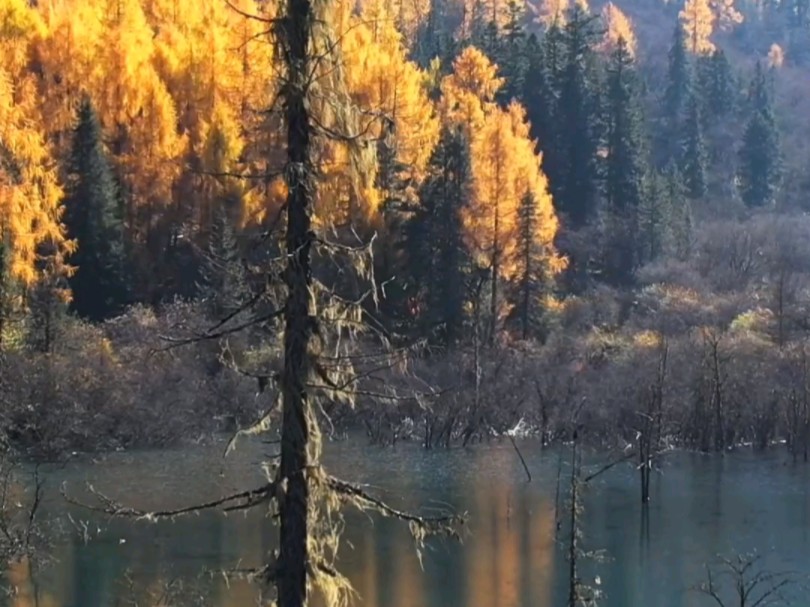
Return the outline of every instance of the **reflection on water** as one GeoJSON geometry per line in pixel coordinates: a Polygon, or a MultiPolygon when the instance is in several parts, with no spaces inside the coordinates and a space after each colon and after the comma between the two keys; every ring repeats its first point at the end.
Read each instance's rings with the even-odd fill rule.
{"type": "MultiPolygon", "coordinates": [[[[361,607],[550,607],[564,604],[567,569],[563,547],[555,540],[554,501],[557,456],[526,444],[522,448],[534,475],[528,484],[510,445],[495,445],[468,450],[426,452],[408,444],[383,451],[358,442],[328,445],[328,466],[336,475],[372,484],[375,491],[402,508],[416,508],[439,501],[469,513],[471,524],[462,544],[433,541],[424,553],[422,569],[406,528],[394,521],[350,514],[341,554],[341,566],[354,583],[361,607]]],[[[701,580],[701,565],[719,552],[757,550],[769,554],[769,565],[802,571],[810,570],[808,543],[808,473],[805,467],[784,466],[779,458],[758,459],[748,456],[717,458],[681,455],[668,460],[664,476],[653,485],[653,503],[646,518],[641,516],[636,476],[631,469],[613,469],[586,492],[585,536],[587,547],[607,549],[611,561],[583,567],[585,575],[600,574],[610,607],[703,606],[688,588],[701,580]]],[[[91,517],[83,533],[87,512],[70,510],[73,520],[53,550],[54,564],[33,574],[27,561],[12,566],[7,581],[18,591],[4,603],[10,607],[79,607],[170,604],[156,600],[170,588],[206,598],[172,605],[255,606],[258,590],[244,581],[225,582],[212,572],[258,566],[274,545],[274,530],[262,512],[226,517],[211,513],[159,524],[91,517]]],[[[260,483],[261,446],[247,445],[223,462],[217,449],[117,454],[94,464],[77,464],[51,472],[51,495],[45,505],[50,514],[66,510],[55,489],[64,480],[74,492],[91,480],[96,488],[138,508],[170,508],[207,499],[260,483]]]]}

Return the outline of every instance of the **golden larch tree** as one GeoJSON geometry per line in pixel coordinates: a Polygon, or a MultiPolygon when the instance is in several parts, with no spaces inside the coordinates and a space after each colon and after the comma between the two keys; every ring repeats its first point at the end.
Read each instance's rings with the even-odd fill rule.
{"type": "Polygon", "coordinates": [[[41,99],[40,105],[43,118],[43,124],[60,157],[65,158],[69,152],[76,110],[84,94],[93,94],[102,88],[107,76],[103,62],[98,59],[103,55],[105,4],[99,0],[89,0],[85,2],[67,0],[60,2],[54,0],[40,6],[45,24],[45,33],[34,41],[33,54],[39,67],[39,88],[41,99]]]}
{"type": "Polygon", "coordinates": [[[631,57],[635,57],[637,43],[631,20],[613,2],[608,2],[603,8],[601,12],[601,19],[604,31],[603,40],[600,46],[601,50],[607,53],[613,52],[618,46],[620,40],[624,40],[625,46],[631,57]]]}
{"type": "Polygon", "coordinates": [[[566,14],[571,5],[570,0],[538,0],[528,4],[530,10],[533,14],[536,21],[548,27],[555,23],[561,27],[565,24],[566,14]]]}
{"type": "Polygon", "coordinates": [[[25,285],[32,285],[39,277],[39,263],[43,245],[48,244],[49,255],[57,259],[48,265],[62,266],[62,258],[73,246],[66,241],[61,219],[61,205],[62,191],[59,185],[57,167],[45,133],[41,127],[40,96],[35,76],[29,64],[33,43],[46,36],[46,28],[38,13],[24,0],[0,0],[0,17],[4,34],[0,38],[0,245],[3,249],[3,272],[9,272],[3,277],[18,281],[25,285]]]}
{"type": "MultiPolygon", "coordinates": [[[[431,8],[431,0],[359,0],[360,12],[369,15],[374,14],[380,23],[386,23],[396,28],[404,37],[405,41],[413,41],[420,28],[428,18],[431,8]]],[[[373,30],[375,26],[374,22],[369,24],[373,30]]]]}
{"type": "MultiPolygon", "coordinates": [[[[489,24],[494,23],[499,30],[509,21],[510,15],[510,11],[509,0],[458,0],[459,5],[457,10],[461,11],[462,21],[458,35],[459,39],[464,39],[469,38],[473,31],[476,24],[489,24]]],[[[517,0],[520,2],[525,2],[525,0],[517,0]]]]}
{"type": "Polygon", "coordinates": [[[734,6],[735,0],[711,0],[711,8],[714,13],[718,27],[722,30],[730,30],[735,26],[741,24],[744,20],[744,15],[734,6]]]}
{"type": "Polygon", "coordinates": [[[504,80],[497,76],[497,66],[488,59],[486,55],[473,46],[467,46],[455,60],[452,72],[442,80],[440,109],[443,121],[460,123],[466,127],[469,139],[483,126],[486,114],[494,108],[495,96],[504,84],[504,80]]]}
{"type": "Polygon", "coordinates": [[[473,198],[463,214],[467,243],[474,258],[480,266],[488,270],[490,277],[490,340],[494,338],[504,317],[509,313],[510,307],[505,296],[504,284],[515,279],[519,267],[518,251],[518,208],[528,193],[535,197],[538,218],[535,237],[547,253],[547,266],[557,272],[564,266],[553,245],[558,226],[546,180],[540,168],[541,159],[535,151],[535,142],[531,141],[525,110],[519,103],[513,101],[506,109],[495,108],[488,112],[481,129],[474,135],[471,144],[471,159],[473,178],[473,198]]]}
{"type": "Polygon", "coordinates": [[[714,31],[716,19],[716,13],[712,10],[709,0],[687,0],[679,15],[684,32],[687,49],[695,55],[705,55],[714,51],[715,46],[710,39],[714,31]]]}
{"type": "Polygon", "coordinates": [[[368,16],[365,12],[360,15],[361,23],[347,34],[344,44],[348,65],[347,73],[349,89],[353,100],[359,107],[370,108],[381,116],[383,120],[377,120],[372,126],[375,137],[381,136],[384,122],[390,121],[396,136],[397,160],[411,169],[419,179],[438,140],[440,127],[436,112],[427,94],[426,76],[415,63],[408,60],[403,38],[391,21],[376,25],[377,31],[373,33],[368,16]]]}
{"type": "Polygon", "coordinates": [[[27,285],[33,284],[38,278],[37,263],[41,245],[48,243],[55,246],[55,252],[61,255],[72,247],[66,240],[61,220],[62,209],[61,205],[62,191],[58,184],[56,165],[45,142],[43,135],[36,127],[31,117],[36,98],[36,90],[32,82],[22,83],[16,90],[11,78],[4,66],[0,65],[0,154],[0,234],[4,248],[5,262],[11,277],[27,285]]]}
{"type": "Polygon", "coordinates": [[[781,46],[777,43],[773,43],[770,48],[767,57],[767,62],[770,68],[780,68],[783,66],[785,58],[785,54],[781,46]]]}

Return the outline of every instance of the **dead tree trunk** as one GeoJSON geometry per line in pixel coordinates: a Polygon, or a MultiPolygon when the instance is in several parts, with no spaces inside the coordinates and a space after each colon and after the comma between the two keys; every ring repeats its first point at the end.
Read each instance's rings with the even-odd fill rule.
{"type": "Polygon", "coordinates": [[[569,566],[569,584],[568,607],[578,607],[580,601],[578,567],[579,513],[579,473],[577,435],[575,430],[572,446],[572,467],[570,485],[571,498],[570,509],[570,533],[568,550],[569,566]]]}
{"type": "Polygon", "coordinates": [[[308,543],[311,510],[308,478],[310,467],[317,462],[310,461],[310,445],[313,417],[307,391],[308,356],[314,321],[310,318],[311,280],[311,248],[313,241],[310,218],[314,185],[311,151],[312,126],[308,101],[310,65],[309,50],[315,16],[311,0],[287,0],[285,17],[280,21],[280,34],[287,77],[281,92],[287,131],[287,154],[286,177],[288,192],[287,198],[286,265],[284,272],[287,296],[284,318],[284,364],[281,382],[283,401],[280,472],[284,492],[280,499],[280,548],[276,581],[279,607],[304,607],[307,603],[307,572],[310,562],[308,543]]]}
{"type": "Polygon", "coordinates": [[[642,426],[639,432],[638,446],[641,489],[641,499],[643,504],[648,504],[650,497],[650,488],[651,474],[654,464],[654,458],[660,447],[662,429],[663,399],[667,368],[667,360],[668,350],[666,342],[661,344],[659,363],[654,382],[650,388],[646,412],[642,414],[642,426]]]}

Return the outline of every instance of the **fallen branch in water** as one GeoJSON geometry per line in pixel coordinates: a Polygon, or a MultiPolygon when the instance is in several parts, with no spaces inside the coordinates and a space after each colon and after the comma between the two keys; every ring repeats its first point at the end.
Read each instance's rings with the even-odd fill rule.
{"type": "Polygon", "coordinates": [[[423,516],[397,509],[387,504],[383,501],[371,495],[358,485],[349,483],[330,476],[327,480],[327,486],[337,494],[346,498],[351,503],[361,509],[373,509],[383,515],[398,519],[415,525],[427,535],[442,534],[458,538],[459,534],[457,528],[463,526],[466,521],[466,516],[449,513],[436,516],[423,516]]]}
{"type": "Polygon", "coordinates": [[[275,494],[276,482],[270,482],[262,486],[254,489],[233,494],[211,501],[172,510],[152,511],[140,510],[125,506],[100,492],[91,485],[86,486],[88,490],[98,501],[100,505],[88,504],[68,496],[64,483],[60,491],[65,500],[69,503],[95,512],[99,512],[113,516],[153,521],[202,512],[208,510],[220,509],[225,512],[249,509],[262,503],[275,494]]]}
{"type": "Polygon", "coordinates": [[[524,469],[527,475],[527,482],[532,482],[532,477],[530,471],[522,454],[518,447],[514,438],[511,434],[507,433],[507,435],[514,449],[517,454],[524,469]]]}

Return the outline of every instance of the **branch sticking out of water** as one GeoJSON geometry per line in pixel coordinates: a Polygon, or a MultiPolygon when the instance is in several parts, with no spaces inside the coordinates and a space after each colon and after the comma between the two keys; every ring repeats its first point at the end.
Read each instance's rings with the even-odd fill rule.
{"type": "Polygon", "coordinates": [[[91,485],[87,486],[88,492],[92,494],[98,503],[89,504],[68,496],[65,484],[61,489],[61,494],[68,503],[96,512],[99,512],[118,517],[132,518],[153,521],[197,513],[208,510],[219,510],[226,512],[249,509],[267,501],[275,494],[276,482],[270,482],[257,488],[233,494],[211,501],[172,510],[154,511],[138,510],[124,505],[98,491],[91,485]]]}

